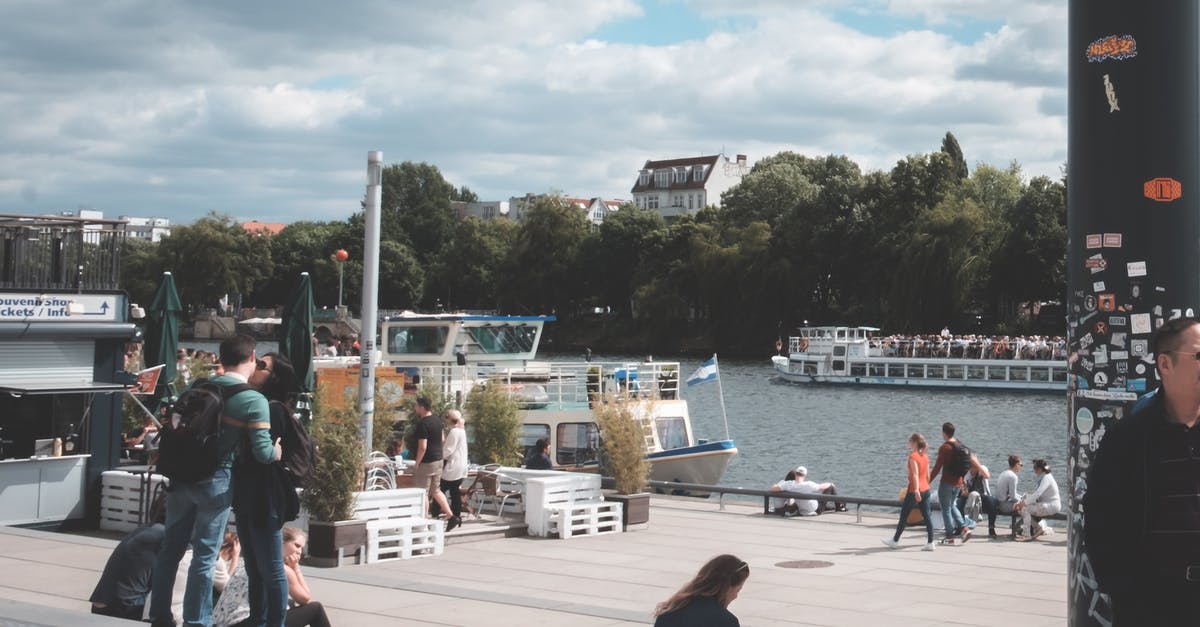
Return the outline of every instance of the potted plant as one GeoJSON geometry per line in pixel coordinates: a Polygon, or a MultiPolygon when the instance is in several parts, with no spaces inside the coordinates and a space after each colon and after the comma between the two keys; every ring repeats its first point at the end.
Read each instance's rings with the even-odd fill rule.
{"type": "Polygon", "coordinates": [[[467,427],[470,433],[469,453],[472,460],[479,464],[496,464],[514,466],[521,463],[523,456],[519,440],[521,421],[517,404],[510,394],[496,385],[490,383],[474,387],[468,395],[463,412],[468,416],[467,427]]]}
{"type": "Polygon", "coordinates": [[[318,405],[314,412],[314,419],[310,433],[316,449],[313,473],[301,492],[301,502],[309,517],[308,563],[319,566],[337,566],[339,553],[356,549],[366,544],[366,521],[352,519],[357,493],[363,485],[364,458],[357,423],[357,414],[348,409],[322,411],[318,405]]]}
{"type": "Polygon", "coordinates": [[[646,438],[652,433],[646,421],[652,414],[653,405],[643,402],[635,402],[625,397],[608,397],[594,408],[594,415],[600,430],[600,441],[602,471],[613,480],[615,494],[606,494],[606,500],[621,501],[623,510],[623,524],[627,530],[632,526],[643,526],[649,522],[649,493],[644,491],[649,477],[649,463],[646,459],[646,438]]]}

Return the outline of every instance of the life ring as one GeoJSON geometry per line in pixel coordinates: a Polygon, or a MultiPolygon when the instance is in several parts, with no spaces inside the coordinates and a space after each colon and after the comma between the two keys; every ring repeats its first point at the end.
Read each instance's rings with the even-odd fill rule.
{"type": "Polygon", "coordinates": [[[801,337],[799,341],[799,347],[801,353],[808,350],[809,344],[809,339],[805,337],[801,337]]]}
{"type": "Polygon", "coordinates": [[[782,353],[783,343],[781,339],[777,339],[775,346],[777,353],[782,353]]]}

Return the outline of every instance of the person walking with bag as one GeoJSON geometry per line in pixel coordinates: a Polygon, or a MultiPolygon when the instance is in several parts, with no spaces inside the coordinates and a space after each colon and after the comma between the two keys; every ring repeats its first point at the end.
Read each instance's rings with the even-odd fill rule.
{"type": "MultiPolygon", "coordinates": [[[[468,474],[468,446],[464,427],[465,422],[460,411],[456,409],[449,409],[446,414],[447,432],[443,445],[443,454],[444,464],[439,486],[441,491],[445,494],[450,506],[452,521],[457,521],[453,526],[461,524],[462,505],[461,484],[468,474]]],[[[453,528],[448,525],[447,530],[453,528]]]]}
{"type": "Polygon", "coordinates": [[[927,443],[923,435],[914,432],[908,440],[910,452],[906,460],[906,473],[908,480],[907,492],[904,499],[895,535],[881,541],[891,548],[898,548],[901,535],[906,527],[909,513],[918,506],[924,518],[927,534],[927,542],[923,550],[934,551],[933,528],[929,501],[930,491],[928,469],[927,443]]]}

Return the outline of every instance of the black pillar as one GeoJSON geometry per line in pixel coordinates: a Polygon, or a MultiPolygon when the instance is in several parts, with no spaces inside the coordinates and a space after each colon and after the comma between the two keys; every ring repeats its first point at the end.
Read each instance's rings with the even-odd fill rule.
{"type": "Polygon", "coordinates": [[[1069,408],[1070,458],[1069,624],[1075,627],[1112,624],[1109,599],[1098,592],[1082,532],[1086,515],[1081,506],[1091,460],[1106,429],[1129,414],[1138,395],[1158,387],[1147,343],[1154,329],[1170,318],[1194,314],[1200,301],[1200,184],[1198,180],[1200,59],[1198,3],[1192,0],[1069,0],[1068,289],[1068,335],[1072,358],[1069,408]]]}

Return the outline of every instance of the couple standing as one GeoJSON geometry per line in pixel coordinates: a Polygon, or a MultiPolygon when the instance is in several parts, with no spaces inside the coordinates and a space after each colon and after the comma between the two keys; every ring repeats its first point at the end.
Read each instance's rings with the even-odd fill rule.
{"type": "Polygon", "coordinates": [[[416,399],[417,420],[414,432],[415,443],[411,448],[415,451],[413,459],[417,462],[413,471],[414,487],[426,489],[429,497],[442,511],[450,514],[446,527],[447,532],[461,525],[462,501],[460,493],[461,484],[467,475],[468,455],[463,416],[456,408],[446,411],[445,424],[450,429],[443,440],[443,421],[431,412],[431,402],[428,397],[421,396],[416,399]],[[446,499],[446,493],[452,498],[446,499]]]}

